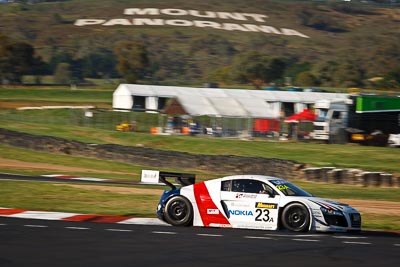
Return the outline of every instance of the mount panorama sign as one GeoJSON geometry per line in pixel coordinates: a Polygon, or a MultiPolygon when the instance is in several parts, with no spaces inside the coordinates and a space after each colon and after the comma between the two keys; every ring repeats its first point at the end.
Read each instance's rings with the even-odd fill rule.
{"type": "Polygon", "coordinates": [[[201,11],[195,10],[189,10],[170,8],[165,9],[151,8],[128,8],[124,10],[123,16],[135,16],[129,18],[95,19],[77,19],[74,24],[76,26],[91,26],[98,25],[107,27],[114,26],[165,26],[188,27],[208,28],[229,31],[254,32],[280,35],[291,36],[295,36],[303,38],[310,38],[310,37],[294,29],[282,28],[278,28],[271,26],[262,24],[268,16],[267,15],[252,13],[201,11]],[[223,22],[226,21],[240,21],[241,23],[237,23],[223,22]]]}

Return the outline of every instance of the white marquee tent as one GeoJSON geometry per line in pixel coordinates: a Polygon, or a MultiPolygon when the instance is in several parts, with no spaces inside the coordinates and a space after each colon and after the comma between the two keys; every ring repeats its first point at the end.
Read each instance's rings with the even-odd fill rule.
{"type": "Polygon", "coordinates": [[[113,108],[117,110],[131,110],[137,107],[149,110],[158,110],[162,109],[160,100],[173,98],[177,100],[188,114],[194,116],[200,116],[204,115],[214,117],[249,118],[279,118],[282,103],[293,103],[295,113],[300,112],[310,104],[312,104],[321,99],[346,98],[347,94],[337,93],[307,92],[277,91],[231,89],[179,87],[130,84],[122,84],[117,87],[113,94],[113,108]]]}

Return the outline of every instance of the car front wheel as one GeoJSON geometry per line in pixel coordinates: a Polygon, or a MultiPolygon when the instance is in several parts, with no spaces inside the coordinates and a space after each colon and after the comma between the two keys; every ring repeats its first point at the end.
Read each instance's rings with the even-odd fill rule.
{"type": "Polygon", "coordinates": [[[165,210],[164,215],[166,222],[172,225],[177,226],[188,226],[192,224],[193,218],[193,209],[191,204],[189,200],[182,196],[174,196],[168,200],[165,206],[165,210]]]}
{"type": "Polygon", "coordinates": [[[282,214],[282,223],[285,228],[291,231],[298,232],[304,232],[308,231],[310,222],[310,216],[308,211],[306,207],[303,205],[299,203],[292,203],[285,207],[282,214]]]}

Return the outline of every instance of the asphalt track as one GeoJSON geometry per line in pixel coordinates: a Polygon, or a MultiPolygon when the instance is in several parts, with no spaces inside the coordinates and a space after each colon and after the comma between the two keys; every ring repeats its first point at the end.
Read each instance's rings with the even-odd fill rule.
{"type": "Polygon", "coordinates": [[[400,234],[380,232],[364,232],[357,234],[319,234],[314,233],[298,234],[285,231],[266,231],[191,227],[185,228],[168,226],[64,221],[28,219],[0,217],[0,267],[29,266],[99,266],[208,266],[341,266],[400,266],[400,234]]]}
{"type": "Polygon", "coordinates": [[[136,225],[120,225],[105,223],[72,222],[7,218],[1,217],[0,222],[0,267],[27,266],[94,266],[98,267],[107,266],[250,266],[375,266],[400,266],[400,240],[398,236],[380,233],[342,234],[298,234],[286,232],[208,228],[136,225]]]}

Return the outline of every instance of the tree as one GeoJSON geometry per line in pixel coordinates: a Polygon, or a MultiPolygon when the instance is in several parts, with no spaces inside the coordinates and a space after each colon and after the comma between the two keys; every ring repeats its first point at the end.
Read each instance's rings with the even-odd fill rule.
{"type": "Polygon", "coordinates": [[[268,82],[275,82],[279,80],[283,80],[284,75],[287,65],[287,64],[284,59],[280,58],[275,58],[271,60],[268,65],[267,71],[266,71],[264,80],[268,82]]]}
{"type": "Polygon", "coordinates": [[[67,63],[71,65],[73,62],[73,58],[74,58],[72,54],[66,51],[62,50],[61,51],[53,52],[50,59],[49,66],[51,69],[55,70],[60,63],[67,63]]]}
{"type": "Polygon", "coordinates": [[[343,62],[337,70],[333,74],[333,79],[335,80],[336,86],[355,87],[362,87],[363,85],[363,80],[365,79],[364,70],[355,62],[343,62]]]}
{"type": "Polygon", "coordinates": [[[307,71],[299,73],[296,77],[296,85],[303,86],[316,86],[317,84],[317,78],[311,73],[307,71]]]}
{"type": "Polygon", "coordinates": [[[9,52],[7,48],[9,41],[8,37],[7,37],[4,35],[0,34],[0,82],[2,83],[6,82],[8,74],[9,64],[9,52]]]}
{"type": "Polygon", "coordinates": [[[67,84],[71,83],[72,79],[72,77],[70,69],[70,65],[67,63],[59,63],[54,73],[54,79],[55,83],[62,84],[67,84]]]}
{"type": "Polygon", "coordinates": [[[257,52],[247,52],[249,53],[239,54],[233,64],[233,76],[235,80],[241,83],[252,83],[256,88],[260,88],[263,83],[268,83],[275,82],[281,80],[282,82],[286,67],[286,60],[282,58],[272,58],[272,59],[265,55],[257,52]]]}
{"type": "Polygon", "coordinates": [[[221,84],[226,83],[231,83],[233,79],[232,78],[232,66],[224,66],[217,69],[207,77],[209,81],[213,81],[221,83],[221,84]]]}
{"type": "Polygon", "coordinates": [[[319,73],[318,74],[317,78],[321,86],[336,86],[336,82],[334,80],[334,74],[340,67],[340,65],[335,61],[327,61],[315,65],[313,69],[315,69],[315,73],[319,73]]]}
{"type": "Polygon", "coordinates": [[[182,77],[186,77],[184,82],[187,84],[187,79],[191,79],[191,77],[188,77],[189,63],[190,61],[185,54],[183,54],[181,50],[177,49],[171,49],[168,43],[162,42],[158,40],[148,40],[147,43],[149,43],[146,49],[148,53],[148,59],[151,64],[149,73],[152,73],[151,80],[152,83],[156,83],[164,81],[172,81],[177,84],[181,80],[182,82],[182,77]]]}
{"type": "Polygon", "coordinates": [[[34,61],[33,66],[31,70],[31,74],[35,76],[35,80],[36,84],[41,84],[42,80],[42,76],[50,73],[48,66],[48,64],[44,61],[43,61],[42,57],[38,56],[37,56],[32,60],[34,61]]]}
{"type": "Polygon", "coordinates": [[[249,52],[244,54],[240,54],[234,63],[234,75],[237,81],[241,83],[250,83],[258,89],[262,86],[262,84],[265,80],[265,75],[267,71],[268,67],[268,59],[260,54],[256,52],[249,52]]]}
{"type": "Polygon", "coordinates": [[[310,62],[299,62],[299,59],[297,58],[293,58],[286,64],[288,65],[285,71],[284,76],[287,77],[295,77],[300,73],[306,71],[310,71],[312,66],[310,62]]]}
{"type": "Polygon", "coordinates": [[[0,81],[4,82],[17,83],[21,83],[22,76],[30,71],[34,63],[34,48],[30,44],[23,42],[13,42],[7,37],[3,35],[0,35],[0,81]]]}
{"type": "Polygon", "coordinates": [[[233,44],[226,39],[218,35],[213,34],[209,34],[204,37],[196,38],[191,42],[191,46],[190,53],[193,55],[197,53],[201,52],[211,58],[215,58],[215,57],[227,59],[235,55],[237,52],[233,44]]]}
{"type": "MultiPolygon", "coordinates": [[[[51,58],[49,65],[50,69],[54,70],[58,70],[57,69],[61,63],[66,63],[68,64],[71,77],[71,81],[76,82],[74,83],[80,82],[84,80],[83,61],[81,58],[78,58],[69,52],[62,51],[54,54],[51,58]]],[[[55,71],[53,74],[55,75],[55,71]]]]}
{"type": "Polygon", "coordinates": [[[104,78],[115,77],[117,76],[117,72],[115,68],[116,63],[115,59],[115,55],[110,50],[106,49],[97,49],[82,58],[82,70],[85,77],[98,78],[104,78]]]}
{"type": "Polygon", "coordinates": [[[121,75],[125,78],[127,82],[132,83],[137,83],[138,80],[147,78],[149,73],[150,63],[148,57],[148,53],[146,47],[143,42],[132,42],[128,43],[121,43],[117,45],[115,49],[115,53],[117,57],[117,68],[121,75]]]}

